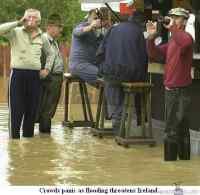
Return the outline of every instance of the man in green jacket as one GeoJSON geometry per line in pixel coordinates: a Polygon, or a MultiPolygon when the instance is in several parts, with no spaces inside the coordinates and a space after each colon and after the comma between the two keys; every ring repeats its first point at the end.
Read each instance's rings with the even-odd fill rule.
{"type": "MultiPolygon", "coordinates": [[[[53,117],[55,113],[60,97],[63,78],[64,64],[62,56],[59,50],[58,42],[56,40],[60,35],[63,29],[61,18],[58,14],[53,14],[49,16],[47,23],[47,28],[46,33],[43,33],[43,36],[47,38],[52,49],[54,58],[52,67],[50,71],[50,73],[48,77],[42,78],[41,83],[41,92],[39,108],[38,114],[39,130],[42,133],[50,133],[51,131],[51,120],[53,117]]],[[[41,59],[43,69],[45,69],[46,61],[46,56],[44,52],[41,59]]]]}

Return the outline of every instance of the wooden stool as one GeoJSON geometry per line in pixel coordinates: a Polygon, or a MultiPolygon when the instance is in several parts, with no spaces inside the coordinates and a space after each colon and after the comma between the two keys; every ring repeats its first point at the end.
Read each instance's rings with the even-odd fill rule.
{"type": "Polygon", "coordinates": [[[135,144],[147,144],[151,146],[155,146],[155,141],[153,138],[152,131],[151,110],[151,97],[150,95],[151,89],[153,85],[149,83],[143,82],[125,82],[121,84],[125,93],[124,107],[121,120],[119,136],[116,137],[115,140],[118,144],[127,147],[130,145],[135,144]],[[133,121],[133,111],[134,107],[133,105],[134,97],[134,93],[140,93],[141,95],[141,124],[142,136],[130,136],[131,124],[132,119],[133,121]],[[147,113],[147,118],[148,126],[147,131],[148,129],[148,134],[147,136],[145,121],[146,115],[147,113]],[[127,125],[126,123],[125,125],[126,119],[126,117],[127,119],[127,125]],[[128,115],[128,119],[127,117],[127,113],[128,115]]]}
{"type": "Polygon", "coordinates": [[[105,128],[105,121],[107,109],[106,106],[106,101],[105,97],[104,88],[105,84],[103,79],[98,79],[97,81],[97,85],[99,89],[99,95],[97,109],[96,116],[96,120],[95,127],[91,130],[93,135],[102,138],[105,134],[105,136],[108,135],[108,136],[113,135],[113,129],[111,128],[105,128]]]}
{"type": "Polygon", "coordinates": [[[63,125],[71,128],[76,127],[94,127],[94,123],[91,108],[90,101],[89,101],[87,89],[86,84],[84,81],[79,78],[75,76],[71,75],[71,73],[66,73],[64,74],[65,84],[65,94],[64,113],[64,118],[63,125]],[[71,83],[78,83],[82,102],[82,107],[84,116],[84,120],[82,121],[69,121],[69,88],[71,83]]]}

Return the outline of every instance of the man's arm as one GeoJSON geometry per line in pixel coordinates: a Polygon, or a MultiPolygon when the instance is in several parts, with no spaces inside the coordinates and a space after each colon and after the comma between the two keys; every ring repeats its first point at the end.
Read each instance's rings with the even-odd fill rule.
{"type": "Polygon", "coordinates": [[[22,25],[24,22],[26,18],[25,17],[24,15],[20,20],[12,22],[5,23],[0,25],[0,35],[5,37],[9,39],[9,40],[13,39],[11,38],[14,37],[15,33],[14,29],[19,25],[22,25]]]}
{"type": "Polygon", "coordinates": [[[157,46],[155,44],[155,39],[149,39],[147,42],[147,47],[149,58],[152,60],[159,60],[157,61],[163,60],[163,57],[165,60],[168,46],[168,43],[157,46]]]}
{"type": "Polygon", "coordinates": [[[168,29],[170,30],[172,34],[172,38],[181,49],[182,52],[185,52],[188,47],[192,46],[193,42],[192,36],[188,33],[182,30],[178,30],[172,27],[173,28],[168,29]]]}
{"type": "Polygon", "coordinates": [[[91,22],[93,23],[90,24],[88,23],[87,25],[84,23],[79,24],[73,31],[74,36],[80,37],[87,34],[87,33],[92,31],[97,28],[100,28],[101,26],[101,21],[98,19],[91,22]]]}
{"type": "Polygon", "coordinates": [[[14,30],[20,23],[19,21],[14,21],[16,22],[11,22],[5,23],[0,25],[0,35],[5,37],[9,39],[9,40],[13,37],[15,33],[14,30]]]}
{"type": "Polygon", "coordinates": [[[158,23],[154,22],[149,21],[146,25],[147,31],[148,32],[147,43],[148,54],[150,58],[150,59],[155,60],[160,60],[158,61],[162,60],[163,62],[163,58],[166,58],[167,49],[168,47],[168,43],[160,45],[155,45],[155,40],[157,36],[157,24],[158,23]]]}

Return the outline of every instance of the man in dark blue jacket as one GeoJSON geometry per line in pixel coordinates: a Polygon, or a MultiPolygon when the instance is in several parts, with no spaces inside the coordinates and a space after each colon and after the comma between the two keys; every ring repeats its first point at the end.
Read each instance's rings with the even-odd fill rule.
{"type": "Polygon", "coordinates": [[[104,62],[101,66],[101,72],[106,82],[106,96],[108,103],[110,105],[109,113],[112,119],[113,127],[116,132],[119,130],[119,126],[121,118],[124,100],[124,93],[121,86],[115,83],[125,81],[143,81],[146,79],[147,75],[148,58],[146,49],[146,45],[141,24],[135,19],[139,17],[131,17],[128,22],[123,22],[111,28],[107,34],[101,46],[98,51],[97,55],[103,56],[101,60],[104,60],[104,62]]]}

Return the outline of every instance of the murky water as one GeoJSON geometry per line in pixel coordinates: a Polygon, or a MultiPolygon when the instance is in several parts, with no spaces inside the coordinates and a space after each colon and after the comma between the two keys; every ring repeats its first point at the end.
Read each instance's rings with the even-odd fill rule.
{"type": "Polygon", "coordinates": [[[200,157],[194,155],[191,161],[163,162],[163,149],[161,145],[151,148],[147,146],[135,146],[128,149],[118,146],[112,138],[107,138],[99,139],[92,136],[89,129],[76,129],[72,130],[62,127],[61,122],[63,118],[63,107],[59,106],[53,125],[51,136],[40,135],[36,127],[35,138],[27,139],[23,138],[20,140],[9,140],[7,123],[8,119],[8,110],[6,100],[5,90],[1,90],[0,113],[0,185],[171,185],[180,181],[182,185],[200,185],[200,175],[199,171],[200,163],[200,157]]]}

